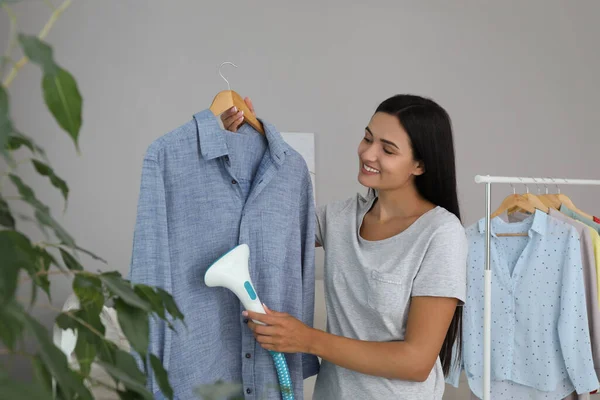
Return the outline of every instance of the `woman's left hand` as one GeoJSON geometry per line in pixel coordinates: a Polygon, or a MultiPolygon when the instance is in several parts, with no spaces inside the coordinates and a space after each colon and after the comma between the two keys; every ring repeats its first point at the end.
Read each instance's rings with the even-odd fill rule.
{"type": "Polygon", "coordinates": [[[289,314],[270,310],[266,305],[263,305],[267,314],[256,313],[251,311],[244,311],[243,315],[249,319],[248,326],[253,332],[256,339],[264,349],[284,353],[309,353],[311,341],[313,340],[313,333],[314,329],[309,327],[289,314]],[[260,321],[266,324],[267,326],[256,324],[252,320],[260,321]]]}

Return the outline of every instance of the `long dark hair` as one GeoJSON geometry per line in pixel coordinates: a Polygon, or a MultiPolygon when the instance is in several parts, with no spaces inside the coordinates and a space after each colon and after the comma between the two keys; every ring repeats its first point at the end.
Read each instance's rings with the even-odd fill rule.
{"type": "MultiPolygon", "coordinates": [[[[460,215],[457,191],[454,148],[451,119],[446,111],[435,102],[429,99],[413,95],[396,95],[386,100],[380,104],[376,111],[396,116],[409,137],[412,147],[414,159],[423,163],[424,167],[424,173],[415,177],[415,186],[422,197],[434,204],[442,207],[452,213],[460,220],[460,215]]],[[[439,354],[444,374],[447,376],[451,367],[454,344],[457,342],[455,357],[460,361],[461,353],[460,343],[462,328],[462,307],[457,307],[439,354]]]]}

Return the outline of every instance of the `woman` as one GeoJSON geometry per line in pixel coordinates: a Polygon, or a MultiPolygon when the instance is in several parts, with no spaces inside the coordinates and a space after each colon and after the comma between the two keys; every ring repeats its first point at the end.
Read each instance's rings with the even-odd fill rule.
{"type": "MultiPolygon", "coordinates": [[[[249,321],[248,325],[263,348],[286,353],[302,352],[313,354],[323,359],[313,399],[442,399],[445,379],[453,362],[453,345],[458,344],[461,327],[461,302],[465,300],[467,243],[459,212],[451,121],[446,111],[432,100],[412,95],[398,95],[384,101],[370,120],[358,149],[359,168],[358,181],[369,189],[367,196],[359,195],[318,208],[316,242],[325,249],[325,291],[328,316],[327,333],[310,327],[285,313],[268,310],[266,315],[244,312],[247,317],[268,324],[261,326],[249,321]]],[[[235,131],[244,117],[232,109],[221,116],[226,129],[235,131]]]]}

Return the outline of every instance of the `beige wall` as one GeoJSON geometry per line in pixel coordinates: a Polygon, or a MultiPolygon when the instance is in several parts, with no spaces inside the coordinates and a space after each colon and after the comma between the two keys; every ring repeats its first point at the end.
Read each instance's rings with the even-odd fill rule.
{"type": "MultiPolygon", "coordinates": [[[[473,182],[474,174],[600,178],[596,165],[599,158],[600,54],[598,48],[600,3],[594,0],[460,1],[425,0],[417,1],[229,1],[83,0],[74,2],[49,35],[58,61],[76,76],[86,103],[81,141],[82,157],[76,157],[67,136],[59,132],[40,99],[39,69],[26,66],[11,88],[14,118],[18,126],[45,146],[57,172],[69,182],[72,192],[68,213],[60,218],[80,242],[108,259],[112,268],[128,271],[142,158],[148,143],[190,118],[193,113],[208,107],[214,95],[225,86],[215,70],[222,61],[234,61],[240,68],[227,70],[233,89],[253,97],[258,113],[284,131],[316,132],[318,204],[345,197],[361,189],[356,180],[357,163],[355,151],[363,129],[377,104],[391,94],[409,92],[433,97],[448,109],[454,121],[460,197],[465,224],[471,224],[484,214],[484,187],[473,182]]],[[[48,13],[42,1],[24,1],[15,8],[25,32],[39,31],[48,13]]],[[[565,188],[581,209],[600,214],[600,188],[565,188]]],[[[40,197],[48,200],[58,216],[62,206],[59,196],[40,179],[35,186],[40,197]]],[[[69,291],[69,283],[55,280],[54,301],[60,305],[69,291]]],[[[321,281],[317,309],[319,327],[325,323],[321,281]]],[[[5,43],[8,33],[7,18],[0,16],[0,43],[5,43]]],[[[494,203],[511,191],[507,185],[494,187],[494,203]]],[[[446,399],[466,398],[462,395],[448,393],[446,399]]],[[[323,257],[318,251],[319,276],[323,257]]],[[[88,267],[93,269],[105,267],[91,262],[88,267]]],[[[27,369],[17,362],[15,368],[27,369]]]]}

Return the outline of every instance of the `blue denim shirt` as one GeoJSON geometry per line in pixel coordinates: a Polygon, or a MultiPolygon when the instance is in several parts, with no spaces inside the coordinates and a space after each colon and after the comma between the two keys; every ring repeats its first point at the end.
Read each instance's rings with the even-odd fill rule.
{"type": "MultiPolygon", "coordinates": [[[[221,129],[217,119],[208,109],[195,115],[191,121],[154,141],[149,147],[144,158],[130,274],[131,281],[161,287],[171,293],[184,315],[187,328],[178,323],[174,333],[162,322],[152,320],[150,350],[159,357],[167,370],[177,400],[198,400],[193,388],[218,381],[242,383],[246,399],[280,399],[277,377],[271,356],[256,341],[241,314],[243,307],[233,293],[223,288],[209,288],[204,283],[204,273],[215,260],[238,244],[245,243],[250,247],[250,275],[259,296],[271,309],[289,313],[312,327],[314,308],[314,203],[310,175],[304,159],[286,143],[274,127],[264,121],[266,140],[249,139],[249,148],[237,145],[231,133],[221,129]]],[[[303,399],[303,379],[316,374],[319,366],[317,357],[304,354],[286,354],[296,398],[303,399]]],[[[162,398],[158,385],[152,376],[148,385],[156,398],[162,398]]],[[[245,124],[236,135],[251,135],[257,133],[245,124]]]]}
{"type": "MultiPolygon", "coordinates": [[[[491,220],[491,228],[492,311],[491,352],[491,398],[501,400],[532,398],[563,398],[575,390],[579,393],[588,393],[598,388],[599,384],[594,368],[588,324],[579,234],[575,228],[540,211],[536,212],[521,222],[507,222],[498,217],[491,220]],[[523,237],[499,237],[496,233],[528,233],[523,237]]],[[[471,390],[482,399],[483,371],[483,335],[485,239],[485,218],[466,229],[470,245],[467,275],[468,285],[463,317],[462,354],[463,365],[471,390]]],[[[455,368],[447,381],[457,387],[461,368],[455,368]]]]}

